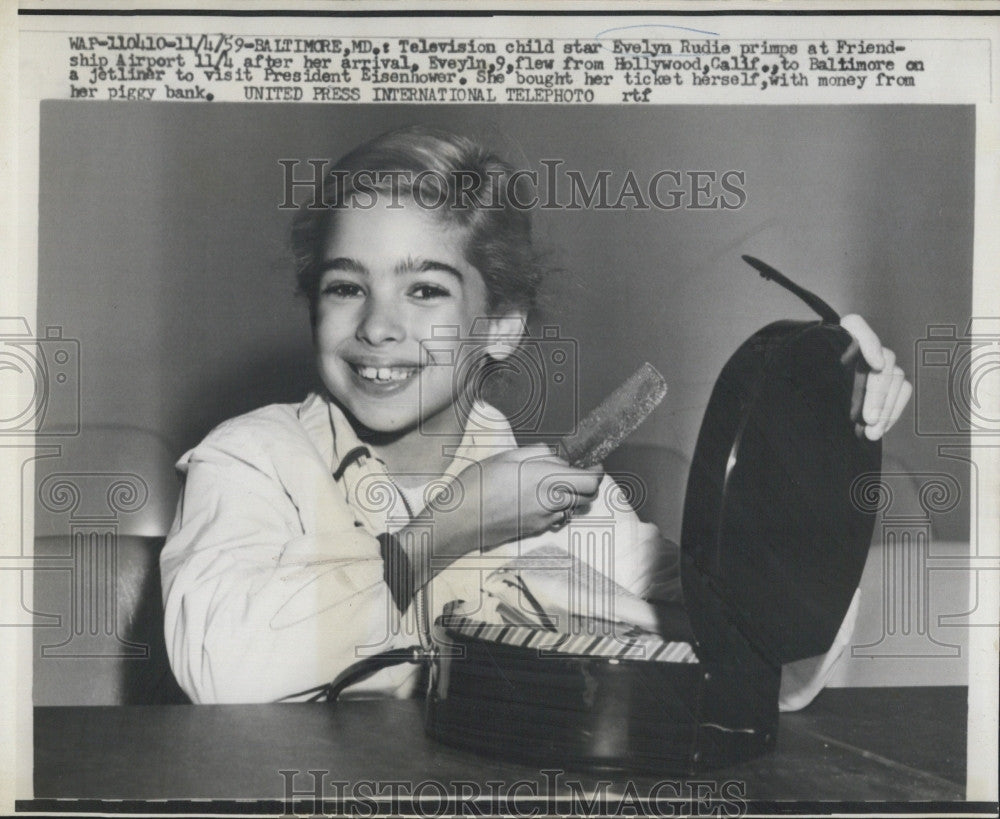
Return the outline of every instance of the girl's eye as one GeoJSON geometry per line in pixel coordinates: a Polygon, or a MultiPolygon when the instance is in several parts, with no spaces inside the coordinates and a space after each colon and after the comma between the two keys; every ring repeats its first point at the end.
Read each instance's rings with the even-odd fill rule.
{"type": "Polygon", "coordinates": [[[362,295],[363,291],[359,285],[349,282],[329,282],[321,287],[321,295],[339,298],[352,298],[362,295]]]}
{"type": "Polygon", "coordinates": [[[416,285],[411,290],[411,295],[420,300],[428,300],[447,297],[451,295],[447,289],[438,285],[425,283],[416,285]]]}

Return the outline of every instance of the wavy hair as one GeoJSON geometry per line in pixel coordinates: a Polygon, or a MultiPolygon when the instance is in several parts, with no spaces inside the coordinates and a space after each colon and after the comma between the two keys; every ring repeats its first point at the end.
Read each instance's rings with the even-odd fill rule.
{"type": "Polygon", "coordinates": [[[301,208],[294,219],[291,238],[299,292],[309,300],[311,318],[315,321],[319,265],[325,243],[336,223],[338,213],[347,208],[360,196],[398,195],[420,203],[448,225],[463,228],[465,235],[463,250],[466,260],[482,274],[488,295],[488,307],[494,314],[516,309],[529,313],[535,308],[546,267],[533,242],[531,213],[525,205],[531,194],[525,191],[525,175],[490,150],[465,137],[448,132],[416,126],[388,132],[354,149],[338,161],[324,177],[322,205],[301,208]]]}

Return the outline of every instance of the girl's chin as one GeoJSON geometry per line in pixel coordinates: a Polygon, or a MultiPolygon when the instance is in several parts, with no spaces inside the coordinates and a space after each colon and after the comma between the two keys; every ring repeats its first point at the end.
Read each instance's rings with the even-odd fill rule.
{"type": "Polygon", "coordinates": [[[420,390],[407,389],[410,384],[394,389],[360,390],[353,384],[349,384],[347,389],[328,389],[328,393],[351,420],[359,435],[367,437],[378,436],[393,440],[416,433],[428,436],[461,436],[464,432],[462,404],[442,397],[432,402],[425,391],[422,397],[420,390]]]}
{"type": "Polygon", "coordinates": [[[356,406],[351,413],[357,421],[357,425],[370,434],[401,436],[418,430],[420,425],[418,416],[402,416],[395,414],[384,414],[363,406],[356,406]]]}
{"type": "Polygon", "coordinates": [[[416,413],[403,415],[378,412],[362,406],[356,406],[356,412],[352,412],[358,423],[371,436],[377,436],[390,440],[402,438],[412,434],[433,438],[451,436],[460,438],[464,433],[464,425],[460,423],[456,408],[450,404],[446,409],[424,414],[416,413]]]}

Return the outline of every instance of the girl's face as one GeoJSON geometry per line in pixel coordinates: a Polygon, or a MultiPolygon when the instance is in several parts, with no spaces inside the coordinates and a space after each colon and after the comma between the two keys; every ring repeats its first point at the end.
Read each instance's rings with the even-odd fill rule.
{"type": "Polygon", "coordinates": [[[469,355],[474,345],[458,343],[469,336],[474,318],[487,316],[487,290],[481,274],[464,259],[463,248],[464,231],[441,223],[434,214],[405,199],[403,207],[389,208],[380,200],[371,210],[347,209],[340,211],[323,251],[316,307],[315,339],[320,376],[330,393],[362,426],[379,433],[404,433],[418,429],[434,434],[461,433],[464,422],[453,409],[462,386],[456,379],[460,356],[469,355]]]}

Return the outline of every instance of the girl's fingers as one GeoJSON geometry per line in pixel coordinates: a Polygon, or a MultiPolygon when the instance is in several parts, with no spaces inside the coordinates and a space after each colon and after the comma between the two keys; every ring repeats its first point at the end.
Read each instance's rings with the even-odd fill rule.
{"type": "Polygon", "coordinates": [[[596,495],[600,482],[600,476],[582,472],[575,474],[571,472],[553,474],[548,482],[554,486],[558,485],[567,489],[574,495],[585,496],[591,496],[596,495]]]}
{"type": "Polygon", "coordinates": [[[891,383],[887,392],[881,415],[879,420],[879,424],[883,433],[887,431],[891,425],[891,417],[899,394],[905,381],[905,377],[902,369],[898,365],[893,367],[891,383]]]}
{"type": "Polygon", "coordinates": [[[572,504],[561,509],[554,510],[553,515],[552,528],[559,529],[573,518],[587,513],[591,507],[593,499],[582,498],[578,498],[572,504]]]}
{"type": "Polygon", "coordinates": [[[912,384],[903,377],[900,387],[893,401],[891,410],[887,414],[883,434],[892,428],[901,415],[912,394],[913,389],[912,384]]]}
{"type": "Polygon", "coordinates": [[[876,426],[881,418],[888,394],[892,384],[896,358],[892,350],[882,349],[884,365],[883,370],[869,373],[866,382],[866,392],[863,409],[863,419],[867,427],[876,426]]]}
{"type": "Polygon", "coordinates": [[[842,318],[839,324],[857,340],[863,357],[870,367],[877,372],[887,368],[892,365],[887,365],[883,358],[883,348],[877,335],[863,318],[855,313],[842,318]]]}
{"type": "Polygon", "coordinates": [[[565,472],[555,472],[544,476],[535,484],[537,488],[535,494],[538,503],[547,512],[557,512],[583,505],[588,505],[596,498],[602,476],[567,467],[565,472]]]}
{"type": "Polygon", "coordinates": [[[566,463],[548,444],[539,443],[522,446],[504,453],[503,454],[515,461],[521,461],[548,459],[557,462],[566,463]]]}
{"type": "Polygon", "coordinates": [[[896,423],[912,393],[912,385],[907,381],[901,368],[894,367],[892,381],[887,393],[882,412],[877,423],[866,428],[866,437],[870,440],[878,440],[896,423]]]}
{"type": "Polygon", "coordinates": [[[600,480],[593,482],[592,486],[584,486],[577,492],[581,502],[588,504],[595,500],[598,494],[600,485],[600,480]]]}
{"type": "Polygon", "coordinates": [[[879,374],[879,383],[878,388],[882,393],[876,419],[870,420],[866,415],[866,436],[871,440],[876,440],[882,436],[886,429],[886,422],[895,402],[896,397],[903,381],[903,374],[901,368],[893,366],[891,370],[887,368],[884,372],[879,374]]]}

